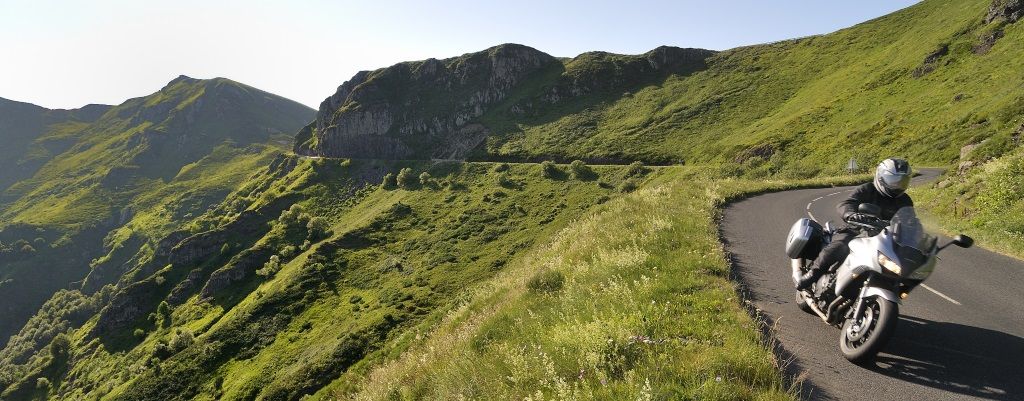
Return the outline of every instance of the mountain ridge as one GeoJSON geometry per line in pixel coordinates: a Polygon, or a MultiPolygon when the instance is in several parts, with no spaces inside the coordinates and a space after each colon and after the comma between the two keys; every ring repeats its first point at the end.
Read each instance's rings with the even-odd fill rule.
{"type": "Polygon", "coordinates": [[[141,246],[162,236],[176,216],[165,215],[164,206],[179,214],[193,213],[219,201],[246,171],[233,172],[229,169],[266,163],[285,150],[281,143],[312,118],[313,110],[291,101],[227,79],[200,80],[181,76],[150,95],[129,99],[117,106],[90,106],[68,111],[54,111],[21,102],[0,102],[0,112],[14,108],[35,110],[35,125],[22,125],[0,130],[0,138],[13,139],[22,146],[0,162],[33,167],[20,175],[17,168],[0,169],[0,183],[11,183],[0,188],[0,243],[11,244],[26,240],[47,252],[25,254],[6,251],[0,259],[0,302],[5,303],[6,317],[0,325],[1,345],[56,289],[79,285],[86,276],[91,277],[91,292],[120,278],[119,267],[141,246]],[[48,266],[48,276],[32,273],[38,265],[48,266]],[[150,221],[145,224],[137,221],[136,216],[150,221]],[[48,115],[57,119],[45,122],[48,115]]]}

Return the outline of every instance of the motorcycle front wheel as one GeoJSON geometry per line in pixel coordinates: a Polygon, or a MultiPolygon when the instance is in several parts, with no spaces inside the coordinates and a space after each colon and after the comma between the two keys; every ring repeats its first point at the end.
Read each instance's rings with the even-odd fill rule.
{"type": "Polygon", "coordinates": [[[840,347],[845,359],[857,364],[864,364],[872,361],[877,354],[886,344],[894,332],[898,317],[898,305],[881,297],[864,298],[865,306],[861,319],[857,322],[852,318],[846,320],[843,325],[840,337],[840,347]]]}

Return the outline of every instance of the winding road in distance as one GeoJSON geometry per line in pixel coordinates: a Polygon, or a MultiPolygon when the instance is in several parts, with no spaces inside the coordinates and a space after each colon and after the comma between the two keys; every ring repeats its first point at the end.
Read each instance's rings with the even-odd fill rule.
{"type": "MultiPolygon", "coordinates": [[[[764,312],[774,326],[782,357],[791,360],[786,368],[787,374],[803,380],[802,394],[806,399],[848,400],[1024,400],[1024,262],[976,247],[968,249],[951,247],[942,252],[934,273],[922,286],[914,290],[900,307],[900,318],[894,336],[870,369],[846,362],[839,349],[839,330],[823,323],[820,318],[800,311],[795,303],[788,258],[784,255],[784,240],[795,219],[812,215],[820,221],[842,222],[834,207],[853,187],[831,188],[795,190],[761,195],[731,204],[725,209],[722,227],[726,248],[732,255],[735,272],[756,306],[764,312]]],[[[940,172],[935,170],[924,170],[914,183],[931,182],[940,172]]]]}

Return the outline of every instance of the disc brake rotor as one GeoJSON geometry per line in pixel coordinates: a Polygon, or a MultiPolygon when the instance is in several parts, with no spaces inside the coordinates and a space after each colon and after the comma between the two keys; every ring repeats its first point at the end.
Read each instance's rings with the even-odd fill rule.
{"type": "Polygon", "coordinates": [[[875,311],[874,307],[865,308],[864,314],[861,321],[850,326],[849,330],[847,330],[847,339],[854,342],[861,340],[870,331],[874,322],[875,315],[875,311]]]}

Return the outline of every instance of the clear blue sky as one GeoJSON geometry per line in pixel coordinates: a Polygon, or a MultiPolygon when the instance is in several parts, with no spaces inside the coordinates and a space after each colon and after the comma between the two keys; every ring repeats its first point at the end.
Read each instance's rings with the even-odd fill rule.
{"type": "Polygon", "coordinates": [[[400,61],[450,57],[507,42],[526,44],[556,56],[572,56],[594,49],[635,55],[660,45],[722,49],[830,32],[909,6],[916,0],[802,1],[737,0],[733,1],[507,1],[499,3],[479,1],[239,1],[142,1],[100,0],[90,1],[0,1],[0,97],[33,103],[52,108],[73,108],[89,103],[119,104],[128,98],[150,94],[180,74],[198,78],[227,77],[314,107],[357,71],[383,67],[400,61]]]}

